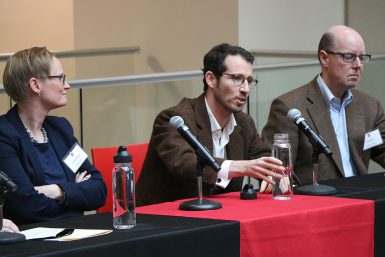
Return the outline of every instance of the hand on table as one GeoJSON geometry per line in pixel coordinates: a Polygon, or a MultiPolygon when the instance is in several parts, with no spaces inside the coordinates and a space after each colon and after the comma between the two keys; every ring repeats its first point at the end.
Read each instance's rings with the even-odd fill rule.
{"type": "Polygon", "coordinates": [[[7,219],[3,219],[3,226],[1,230],[1,232],[5,232],[20,233],[20,232],[18,228],[11,220],[7,219]]]}

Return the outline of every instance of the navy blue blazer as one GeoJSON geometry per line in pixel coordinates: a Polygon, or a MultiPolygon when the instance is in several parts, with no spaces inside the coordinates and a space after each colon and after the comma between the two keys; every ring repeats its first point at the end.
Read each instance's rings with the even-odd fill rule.
{"type": "Polygon", "coordinates": [[[66,197],[65,202],[60,204],[55,200],[38,193],[33,187],[47,184],[44,179],[43,169],[41,166],[38,154],[34,147],[18,114],[17,105],[15,105],[7,114],[0,116],[0,169],[10,177],[16,184],[19,188],[14,192],[7,192],[5,196],[4,217],[11,219],[18,225],[82,215],[83,211],[96,209],[105,203],[106,193],[106,186],[99,171],[87,160],[80,166],[79,171],[87,170],[91,177],[90,179],[79,183],[75,183],[75,175],[61,160],[69,150],[77,141],[73,133],[73,128],[65,118],[52,116],[47,116],[43,124],[47,132],[49,141],[65,173],[66,178],[66,182],[56,183],[65,191],[66,197]]]}

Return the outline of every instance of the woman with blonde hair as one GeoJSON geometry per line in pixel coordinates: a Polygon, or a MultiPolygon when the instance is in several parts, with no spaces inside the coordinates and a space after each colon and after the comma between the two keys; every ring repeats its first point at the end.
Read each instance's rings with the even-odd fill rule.
{"type": "Polygon", "coordinates": [[[101,175],[85,156],[77,167],[67,165],[69,158],[80,158],[84,155],[74,136],[72,127],[66,118],[47,115],[52,110],[67,105],[67,93],[70,88],[60,62],[55,56],[44,47],[34,47],[16,52],[7,62],[3,76],[3,82],[5,91],[16,104],[4,115],[0,116],[0,167],[19,188],[14,192],[8,192],[5,197],[4,217],[9,218],[18,225],[82,215],[84,211],[96,209],[104,204],[106,195],[106,188],[101,175]]]}

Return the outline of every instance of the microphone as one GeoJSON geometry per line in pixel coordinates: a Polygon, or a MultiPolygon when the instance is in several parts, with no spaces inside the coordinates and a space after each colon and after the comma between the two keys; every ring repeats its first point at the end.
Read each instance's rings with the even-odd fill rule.
{"type": "Polygon", "coordinates": [[[332,154],[332,152],[326,144],[320,135],[319,135],[309,126],[305,120],[301,115],[301,112],[297,109],[294,108],[288,111],[287,117],[294,121],[295,124],[303,131],[313,144],[315,144],[321,152],[323,152],[326,156],[330,157],[332,154]]]}
{"type": "MultiPolygon", "coordinates": [[[[4,204],[4,194],[9,190],[14,191],[17,189],[17,185],[12,181],[10,179],[4,172],[0,170],[0,205],[4,204]]],[[[1,231],[0,234],[0,245],[5,244],[15,243],[25,241],[26,239],[25,235],[22,234],[9,232],[1,231]]],[[[0,210],[0,231],[3,227],[3,213],[1,207],[0,210]]]]}
{"type": "Polygon", "coordinates": [[[17,185],[11,180],[10,179],[4,172],[0,170],[0,184],[1,186],[5,186],[5,187],[7,190],[16,191],[17,187],[17,185]]]}
{"type": "Polygon", "coordinates": [[[182,117],[178,116],[173,116],[170,120],[170,125],[177,129],[179,133],[183,136],[194,149],[198,155],[198,156],[204,160],[206,164],[213,168],[215,171],[219,171],[221,169],[217,162],[216,161],[208,151],[206,147],[201,144],[191,132],[188,127],[184,125],[184,121],[182,117]]]}

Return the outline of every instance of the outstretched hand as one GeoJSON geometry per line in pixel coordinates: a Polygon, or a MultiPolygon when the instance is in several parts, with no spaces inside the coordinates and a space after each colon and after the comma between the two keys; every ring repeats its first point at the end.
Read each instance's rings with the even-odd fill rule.
{"type": "Polygon", "coordinates": [[[275,184],[272,178],[282,178],[282,175],[278,174],[284,171],[284,166],[283,168],[282,163],[280,160],[273,157],[262,157],[257,159],[240,161],[233,161],[229,168],[229,178],[233,178],[241,176],[249,176],[257,179],[261,179],[265,181],[269,184],[275,184]]]}

